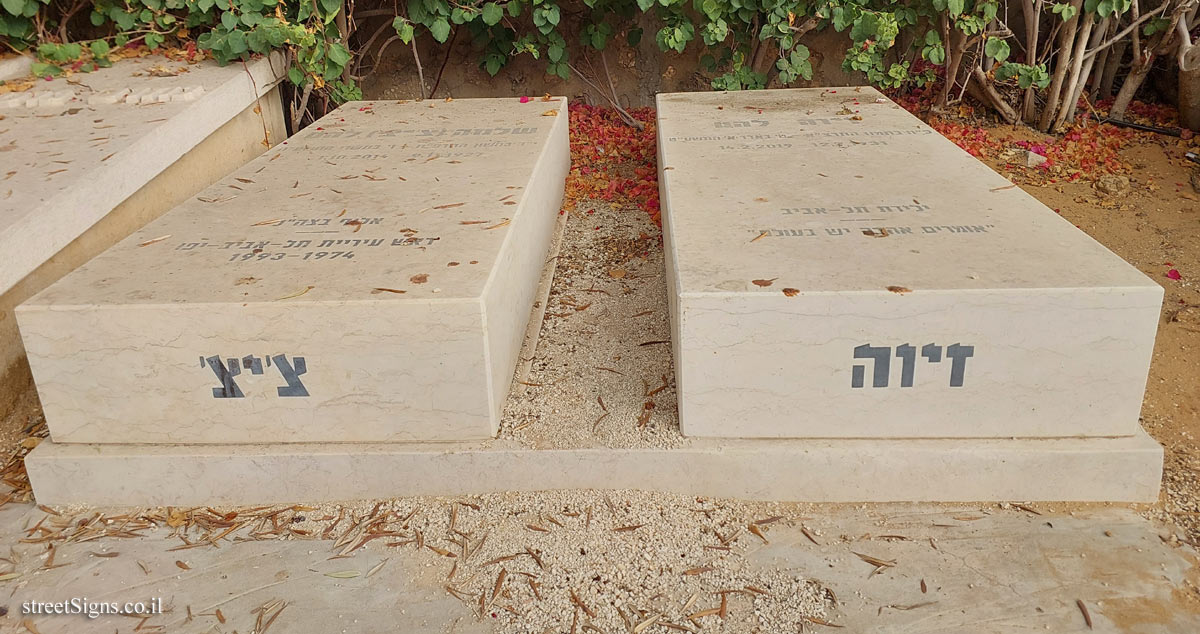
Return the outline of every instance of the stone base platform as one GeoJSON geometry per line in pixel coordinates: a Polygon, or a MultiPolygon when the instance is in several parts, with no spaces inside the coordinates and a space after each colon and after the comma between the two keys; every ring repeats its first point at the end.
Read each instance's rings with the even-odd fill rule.
{"type": "Polygon", "coordinates": [[[101,445],[42,443],[25,460],[38,503],[134,506],[167,505],[249,505],[273,503],[339,501],[419,495],[439,496],[562,489],[640,489],[739,499],[821,502],[962,501],[1071,501],[1154,502],[1158,497],[1163,451],[1143,430],[1134,436],[1114,438],[964,440],[960,439],[914,440],[872,439],[836,440],[694,439],[675,449],[615,449],[600,447],[539,451],[501,440],[476,443],[240,445],[101,445]]]}

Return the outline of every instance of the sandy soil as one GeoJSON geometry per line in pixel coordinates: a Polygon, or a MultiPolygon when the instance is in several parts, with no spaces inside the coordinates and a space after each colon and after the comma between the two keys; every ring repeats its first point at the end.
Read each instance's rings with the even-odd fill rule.
{"type": "MultiPolygon", "coordinates": [[[[1033,184],[1028,171],[992,160],[992,166],[1164,287],[1164,304],[1141,417],[1144,428],[1166,448],[1164,490],[1160,504],[1151,513],[1172,520],[1185,530],[1193,542],[1200,540],[1200,447],[1195,436],[1200,429],[1200,190],[1192,183],[1200,181],[1200,167],[1184,158],[1184,152],[1197,149],[1195,144],[1164,136],[1142,135],[1120,155],[1131,167],[1128,188],[1114,194],[1102,192],[1095,182],[1033,184]],[[1173,268],[1181,274],[1180,280],[1170,279],[1166,274],[1173,268]]],[[[995,132],[1011,133],[1008,128],[996,128],[995,132]]]]}

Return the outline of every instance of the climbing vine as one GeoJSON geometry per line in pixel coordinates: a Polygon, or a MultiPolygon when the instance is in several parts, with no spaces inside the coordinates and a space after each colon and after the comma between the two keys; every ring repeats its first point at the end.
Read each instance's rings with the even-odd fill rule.
{"type": "Polygon", "coordinates": [[[109,64],[114,55],[133,47],[212,57],[223,63],[278,49],[288,55],[288,78],[294,89],[293,117],[298,124],[312,104],[333,104],[360,97],[359,81],[375,69],[389,45],[411,46],[423,96],[431,95],[419,54],[418,41],[450,46],[457,40],[468,39],[480,68],[495,76],[517,58],[538,59],[548,74],[565,79],[581,71],[572,55],[602,54],[618,37],[635,48],[648,36],[665,55],[700,48],[700,62],[717,90],[737,90],[790,85],[813,78],[812,54],[803,40],[812,31],[832,30],[846,38],[842,69],[863,74],[870,83],[888,89],[941,82],[935,108],[946,108],[969,92],[1008,121],[1026,120],[1047,129],[1073,121],[1079,102],[1111,97],[1115,72],[1127,58],[1131,69],[1113,108],[1122,112],[1155,57],[1177,52],[1182,67],[1197,27],[1197,0],[1159,0],[1155,6],[1139,7],[1139,0],[569,0],[372,0],[378,4],[356,7],[353,0],[0,0],[0,37],[10,49],[37,51],[36,75],[84,72],[109,64]],[[1022,38],[1005,21],[1016,8],[1024,18],[1022,38]]]}

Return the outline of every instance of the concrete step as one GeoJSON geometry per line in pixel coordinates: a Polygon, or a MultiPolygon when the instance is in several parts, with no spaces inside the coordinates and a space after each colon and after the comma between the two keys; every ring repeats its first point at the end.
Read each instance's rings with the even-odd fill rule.
{"type": "Polygon", "coordinates": [[[26,457],[26,466],[39,503],[148,506],[340,501],[418,495],[444,496],[498,492],[567,489],[639,489],[752,500],[830,502],[943,501],[1098,501],[1151,502],[1157,499],[1162,467],[1162,448],[1141,431],[1135,436],[1118,438],[991,440],[964,439],[904,440],[695,439],[673,449],[615,449],[598,446],[550,450],[527,449],[505,439],[477,443],[189,445],[84,445],[43,442],[26,457]]]}

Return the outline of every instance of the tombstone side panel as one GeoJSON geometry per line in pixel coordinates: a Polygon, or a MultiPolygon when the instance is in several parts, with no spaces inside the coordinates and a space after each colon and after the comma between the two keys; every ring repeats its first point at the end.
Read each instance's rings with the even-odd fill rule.
{"type": "Polygon", "coordinates": [[[419,303],[371,302],[282,303],[272,304],[133,305],[107,308],[22,306],[17,313],[52,439],[64,443],[216,443],[264,443],[441,440],[490,437],[491,423],[486,395],[487,371],[481,340],[482,322],[478,301],[454,301],[419,303]]]}
{"type": "Polygon", "coordinates": [[[540,152],[538,160],[515,213],[483,294],[484,318],[483,324],[489,371],[489,392],[492,436],[498,432],[501,412],[510,387],[539,282],[564,194],[565,180],[570,167],[570,150],[568,138],[568,114],[566,98],[559,98],[557,120],[540,152]]]}
{"type": "MultiPolygon", "coordinates": [[[[657,142],[657,166],[659,181],[659,195],[666,280],[668,309],[670,320],[671,343],[672,355],[675,371],[676,391],[679,403],[678,408],[682,411],[686,394],[684,386],[686,378],[682,371],[681,344],[682,340],[680,310],[680,297],[682,290],[677,259],[678,249],[674,241],[673,220],[676,213],[685,213],[685,210],[676,210],[672,203],[670,182],[674,168],[669,163],[665,151],[663,118],[660,114],[656,128],[657,142]]],[[[655,101],[661,113],[661,97],[655,101]]]]}
{"type": "Polygon", "coordinates": [[[685,295],[680,301],[680,416],[683,434],[690,436],[832,438],[969,438],[1131,436],[1136,432],[1162,293],[1157,288],[958,292],[817,294],[793,296],[685,295]]]}

